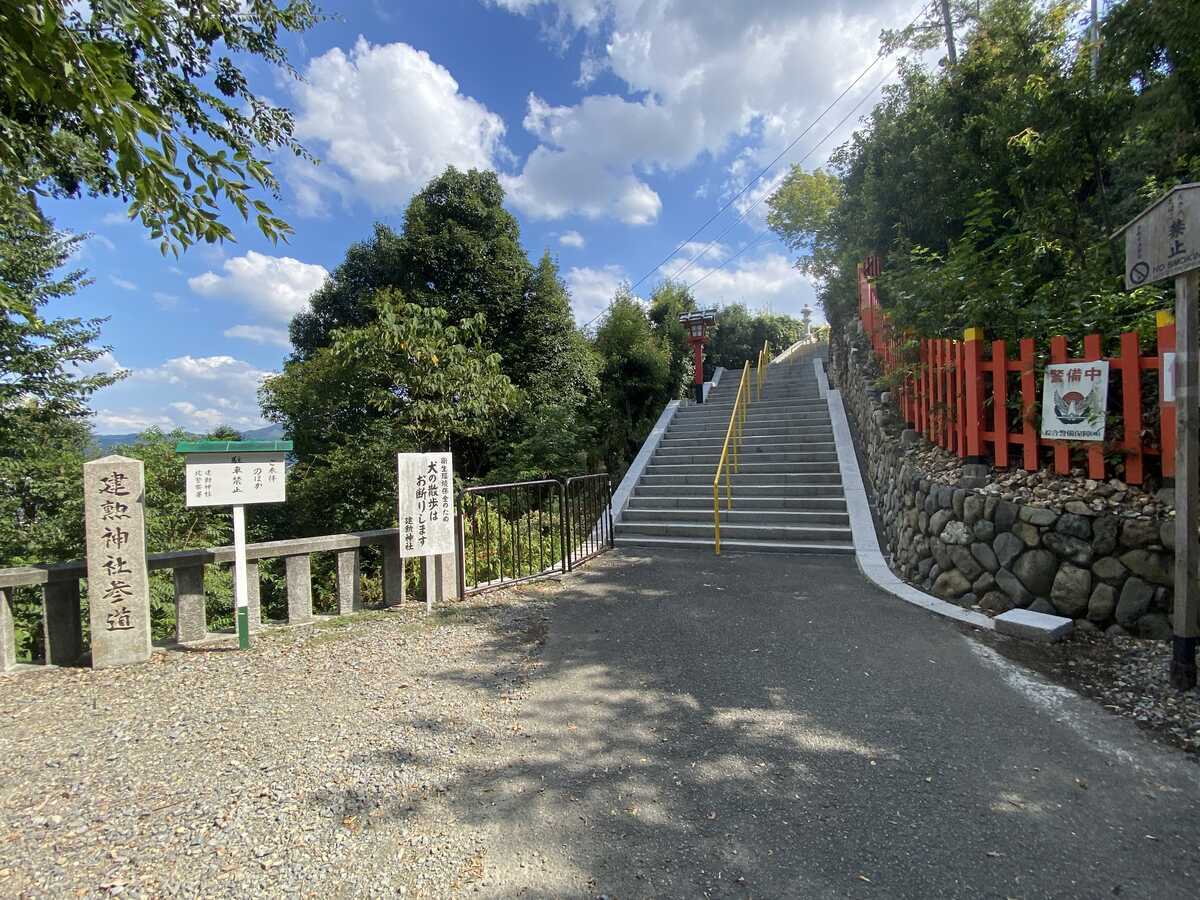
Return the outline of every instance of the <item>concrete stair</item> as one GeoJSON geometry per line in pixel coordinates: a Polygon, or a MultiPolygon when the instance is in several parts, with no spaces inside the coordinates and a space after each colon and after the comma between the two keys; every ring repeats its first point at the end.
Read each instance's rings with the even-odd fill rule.
{"type": "MultiPolygon", "coordinates": [[[[762,397],[751,404],[746,419],[738,472],[732,475],[733,509],[725,509],[725,477],[721,482],[721,551],[742,551],[826,554],[854,552],[826,401],[819,396],[811,355],[794,363],[769,367],[762,397]]],[[[712,484],[730,420],[740,372],[729,371],[705,404],[681,407],[640,478],[616,528],[617,546],[660,547],[713,547],[712,484]]]]}

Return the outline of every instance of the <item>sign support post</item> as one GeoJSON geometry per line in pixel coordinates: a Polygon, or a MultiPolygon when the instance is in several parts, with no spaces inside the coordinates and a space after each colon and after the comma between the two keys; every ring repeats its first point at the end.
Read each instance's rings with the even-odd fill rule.
{"type": "MultiPolygon", "coordinates": [[[[1174,278],[1177,344],[1174,365],[1175,407],[1177,434],[1175,492],[1175,552],[1172,662],[1170,669],[1170,683],[1179,690],[1193,689],[1197,683],[1196,649],[1200,631],[1200,541],[1197,531],[1200,520],[1200,308],[1200,183],[1179,184],[1112,236],[1125,239],[1125,288],[1133,289],[1169,278],[1174,278]]],[[[1162,379],[1164,390],[1170,382],[1165,372],[1162,379]]]]}
{"type": "Polygon", "coordinates": [[[292,441],[187,441],[176,444],[176,452],[185,454],[187,507],[232,506],[234,548],[234,617],[239,649],[249,650],[249,587],[246,542],[245,505],[255,503],[284,502],[286,495],[286,454],[292,450],[292,441]]]}
{"type": "Polygon", "coordinates": [[[248,590],[248,584],[245,531],[245,505],[235,504],[232,508],[235,557],[235,576],[234,580],[235,592],[235,618],[239,649],[249,650],[248,590]]]}
{"type": "Polygon", "coordinates": [[[1200,348],[1198,344],[1200,317],[1198,290],[1200,272],[1193,270],[1175,277],[1177,342],[1176,367],[1177,415],[1174,626],[1173,648],[1170,678],[1172,685],[1180,690],[1190,689],[1197,684],[1196,650],[1200,624],[1200,549],[1197,545],[1197,529],[1200,524],[1200,383],[1200,348]]]}

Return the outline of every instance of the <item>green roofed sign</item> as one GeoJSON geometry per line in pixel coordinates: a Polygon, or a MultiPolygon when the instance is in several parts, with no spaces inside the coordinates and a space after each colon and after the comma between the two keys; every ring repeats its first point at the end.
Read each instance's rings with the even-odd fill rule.
{"type": "Polygon", "coordinates": [[[279,502],[285,502],[286,456],[293,446],[291,441],[219,441],[184,441],[176,444],[176,451],[185,455],[187,495],[185,504],[189,507],[219,506],[279,502]]]}

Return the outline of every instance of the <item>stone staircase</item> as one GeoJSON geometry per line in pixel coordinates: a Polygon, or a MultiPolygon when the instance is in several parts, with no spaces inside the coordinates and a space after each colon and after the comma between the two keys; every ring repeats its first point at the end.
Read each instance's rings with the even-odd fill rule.
{"type": "MultiPolygon", "coordinates": [[[[726,511],[722,476],[721,551],[809,553],[853,553],[853,547],[827,404],[819,395],[811,355],[797,362],[770,366],[762,397],[749,406],[742,446],[740,472],[732,476],[734,509],[726,511]]],[[[636,486],[614,533],[617,546],[664,547],[713,547],[712,484],[736,396],[740,372],[728,371],[706,404],[681,407],[636,486]]]]}

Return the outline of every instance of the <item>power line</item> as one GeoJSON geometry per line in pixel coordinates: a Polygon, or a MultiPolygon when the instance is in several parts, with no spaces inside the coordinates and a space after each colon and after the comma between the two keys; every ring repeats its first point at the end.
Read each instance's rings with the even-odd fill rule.
{"type": "Polygon", "coordinates": [[[735,252],[728,257],[717,266],[711,269],[699,278],[687,285],[687,289],[690,290],[724,267],[729,263],[751,249],[775,239],[775,236],[769,234],[735,252]]]}
{"type": "MultiPolygon", "coordinates": [[[[679,243],[673,251],[631,285],[630,290],[634,289],[657,271],[678,253],[695,237],[726,211],[804,138],[887,54],[882,47],[873,60],[819,115],[757,174],[749,181],[715,213],[683,241],[679,243]]],[[[930,4],[926,1],[904,30],[910,29],[924,13],[930,4]]]]}
{"type": "MultiPolygon", "coordinates": [[[[830,112],[887,54],[882,48],[867,67],[794,139],[752,179],[690,235],[657,264],[630,286],[632,291],[673,258],[694,238],[725,212],[758,181],[830,112]]],[[[683,273],[711,248],[713,244],[744,219],[746,214],[761,202],[761,197],[736,221],[672,277],[683,273]]],[[[931,3],[927,0],[904,29],[910,29],[926,11],[931,3]]],[[[842,119],[833,131],[815,145],[801,160],[805,159],[846,121],[849,116],[842,119]]],[[[612,302],[582,326],[585,330],[607,312],[612,302]]],[[[873,94],[883,82],[881,81],[857,103],[851,113],[859,107],[865,99],[873,94]]],[[[747,247],[721,264],[720,268],[749,248],[747,247]]],[[[894,66],[883,81],[887,80],[895,70],[894,66]]]]}
{"type": "MultiPolygon", "coordinates": [[[[850,110],[822,139],[812,146],[809,150],[796,164],[802,163],[826,141],[830,139],[857,111],[895,72],[900,64],[896,62],[880,81],[860,98],[850,110]]],[[[765,199],[765,195],[752,203],[733,223],[713,239],[690,261],[671,277],[677,278],[704,256],[728,233],[744,221],[749,214],[765,199]]],[[[709,276],[705,276],[689,285],[689,289],[709,276]]],[[[733,257],[720,264],[716,269],[723,268],[733,257]]],[[[707,274],[712,274],[715,269],[707,274]]]]}

